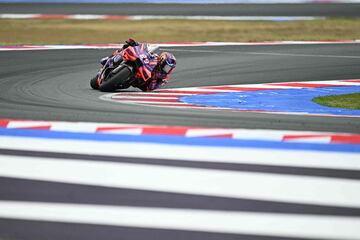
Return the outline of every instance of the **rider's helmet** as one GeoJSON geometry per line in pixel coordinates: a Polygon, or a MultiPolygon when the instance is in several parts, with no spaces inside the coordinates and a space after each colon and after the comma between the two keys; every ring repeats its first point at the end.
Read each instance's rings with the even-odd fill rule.
{"type": "Polygon", "coordinates": [[[128,46],[134,46],[132,47],[139,45],[139,43],[134,40],[135,39],[130,38],[129,39],[125,41],[128,46]]]}
{"type": "Polygon", "coordinates": [[[164,53],[161,53],[160,58],[159,69],[163,72],[167,74],[171,73],[172,71],[176,66],[176,59],[174,55],[170,53],[166,52],[162,52],[164,53]]]}

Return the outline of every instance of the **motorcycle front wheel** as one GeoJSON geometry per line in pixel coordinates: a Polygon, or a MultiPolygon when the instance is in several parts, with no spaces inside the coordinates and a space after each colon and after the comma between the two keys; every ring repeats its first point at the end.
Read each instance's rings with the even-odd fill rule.
{"type": "Polygon", "coordinates": [[[105,92],[112,92],[118,89],[120,85],[125,85],[125,82],[130,79],[130,77],[132,74],[131,70],[126,66],[123,65],[118,68],[117,68],[111,73],[110,74],[108,78],[100,84],[99,89],[100,91],[105,92]]]}
{"type": "Polygon", "coordinates": [[[99,86],[97,81],[98,77],[97,76],[93,77],[90,81],[90,86],[94,89],[99,89],[99,86]]]}

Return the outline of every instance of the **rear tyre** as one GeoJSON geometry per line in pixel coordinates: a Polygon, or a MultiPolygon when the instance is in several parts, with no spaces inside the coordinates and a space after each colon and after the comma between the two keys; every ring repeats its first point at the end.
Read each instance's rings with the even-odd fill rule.
{"type": "Polygon", "coordinates": [[[98,77],[96,76],[94,77],[90,80],[90,86],[94,89],[96,90],[99,89],[99,86],[97,81],[98,77]]]}
{"type": "Polygon", "coordinates": [[[128,67],[124,66],[123,66],[119,69],[115,69],[117,70],[115,74],[111,76],[111,75],[104,81],[100,84],[99,90],[105,92],[112,92],[120,88],[123,88],[120,86],[125,85],[126,85],[125,81],[129,79],[132,73],[128,67]]]}

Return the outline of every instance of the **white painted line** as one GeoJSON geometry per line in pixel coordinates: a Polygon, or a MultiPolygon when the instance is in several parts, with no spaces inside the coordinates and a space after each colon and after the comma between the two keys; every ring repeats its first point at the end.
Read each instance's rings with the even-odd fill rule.
{"type": "Polygon", "coordinates": [[[135,99],[133,100],[139,99],[150,100],[148,101],[160,99],[163,100],[171,100],[178,99],[178,97],[166,97],[159,95],[160,96],[153,95],[155,96],[150,96],[132,95],[123,95],[125,96],[119,95],[114,95],[110,98],[118,100],[125,99],[135,99]]]}
{"type": "Polygon", "coordinates": [[[263,55],[278,56],[282,56],[301,57],[310,57],[329,58],[341,58],[356,59],[360,59],[360,56],[353,56],[347,55],[349,56],[343,55],[329,55],[311,54],[298,54],[284,53],[280,53],[262,52],[242,52],[242,54],[259,55],[263,55]]]}
{"type": "Polygon", "coordinates": [[[137,93],[129,94],[127,93],[123,95],[124,94],[107,94],[107,97],[115,99],[126,98],[159,98],[164,99],[168,97],[169,98],[178,98],[184,96],[190,95],[192,94],[184,93],[176,93],[158,92],[155,91],[147,93],[141,94],[143,93],[137,93]],[[172,96],[167,96],[170,95],[172,96]]]}
{"type": "MultiPolygon", "coordinates": [[[[122,96],[118,94],[106,94],[99,97],[102,100],[113,102],[130,103],[137,103],[141,104],[145,103],[149,103],[154,104],[158,102],[150,101],[139,101],[123,100],[121,100],[125,98],[132,99],[130,98],[137,99],[142,98],[145,100],[149,99],[151,100],[152,98],[153,100],[156,95],[148,97],[143,97],[140,95],[130,95],[122,96]]],[[[172,92],[171,95],[178,96],[190,95],[188,94],[180,94],[182,95],[176,94],[172,94],[172,92]]],[[[183,104],[185,103],[179,102],[172,102],[170,103],[179,104],[183,104]]],[[[164,97],[160,96],[157,97],[160,99],[165,99],[164,97]]],[[[162,95],[169,94],[171,93],[162,93],[162,95]]],[[[170,98],[173,99],[178,99],[178,97],[173,97],[175,98],[170,98]]]]}
{"type": "MultiPolygon", "coordinates": [[[[113,93],[107,94],[110,95],[113,97],[117,97],[117,96],[121,97],[132,96],[142,96],[144,95],[158,97],[156,96],[168,95],[181,96],[186,95],[190,95],[186,93],[174,93],[160,92],[167,89],[164,89],[157,89],[157,90],[150,92],[127,92],[113,93]]],[[[172,89],[168,89],[169,90],[174,90],[172,89]]]]}
{"type": "Polygon", "coordinates": [[[354,82],[338,81],[309,81],[304,83],[320,84],[338,85],[351,86],[359,86],[360,84],[360,82],[354,82]]]}
{"type": "Polygon", "coordinates": [[[110,156],[136,157],[143,158],[154,158],[170,160],[233,163],[255,164],[279,166],[306,167],[356,170],[360,170],[359,153],[320,152],[314,151],[280,150],[275,149],[222,147],[188,146],[165,144],[144,143],[136,142],[132,143],[128,142],[112,142],[90,141],[84,141],[52,139],[28,138],[4,136],[0,136],[0,148],[17,150],[44,151],[64,153],[84,154],[88,154],[110,156]]]}
{"type": "Polygon", "coordinates": [[[164,15],[136,15],[131,17],[132,20],[150,20],[157,19],[162,20],[171,19],[178,20],[176,19],[195,20],[204,20],[225,21],[299,21],[318,20],[322,20],[327,18],[325,17],[301,16],[296,17],[292,16],[184,16],[164,15]]]}
{"type": "Polygon", "coordinates": [[[245,198],[274,201],[348,207],[360,207],[360,181],[356,180],[327,178],[323,177],[299,176],[282,174],[242,172],[223,170],[214,170],[150,165],[79,160],[27,157],[2,155],[0,161],[0,176],[6,177],[68,183],[120,188],[124,188],[145,190],[166,192],[235,198],[245,198]]]}
{"type": "Polygon", "coordinates": [[[146,105],[151,105],[151,107],[168,107],[182,109],[198,109],[215,110],[220,110],[218,109],[225,110],[229,110],[229,109],[213,107],[201,106],[189,105],[177,105],[167,104],[160,105],[162,104],[157,104],[151,103],[146,105]]]}
{"type": "Polygon", "coordinates": [[[232,53],[239,54],[258,55],[282,56],[306,57],[312,57],[331,58],[340,58],[359,59],[360,57],[360,56],[340,55],[331,55],[311,54],[304,54],[284,53],[264,52],[245,52],[240,50],[236,51],[236,50],[231,51],[227,51],[207,50],[201,50],[181,49],[163,49],[165,50],[177,52],[190,52],[209,53],[222,53],[227,54],[232,53]]]}
{"type": "Polygon", "coordinates": [[[86,204],[44,203],[20,201],[0,201],[0,217],[5,218],[44,221],[73,223],[92,224],[160,229],[179,230],[241,234],[250,234],[283,237],[288,237],[334,239],[358,239],[360,236],[360,219],[349,217],[339,217],[293,214],[256,213],[246,212],[218,211],[202,210],[159,208],[116,206],[107,206],[86,204]]]}
{"type": "Polygon", "coordinates": [[[274,112],[268,111],[270,112],[262,112],[264,113],[275,114],[279,114],[296,115],[300,115],[317,116],[325,116],[338,118],[339,117],[353,118],[357,118],[360,117],[360,115],[341,115],[325,114],[320,114],[322,113],[317,114],[306,112],[274,112]]]}
{"type": "MultiPolygon", "coordinates": [[[[167,107],[168,108],[186,109],[198,109],[215,110],[219,110],[220,108],[215,107],[198,106],[190,105],[186,105],[167,103],[159,104],[151,102],[147,103],[128,102],[125,102],[123,103],[130,104],[147,105],[152,107],[161,108],[167,107]]],[[[221,108],[221,109],[225,109],[223,108],[221,108]]]]}
{"type": "Polygon", "coordinates": [[[0,19],[25,19],[36,18],[40,16],[40,14],[0,14],[0,19]]]}
{"type": "MultiPolygon", "coordinates": [[[[284,136],[304,136],[301,138],[301,142],[318,142],[316,141],[312,141],[313,137],[309,138],[308,136],[314,135],[318,135],[322,138],[328,138],[335,133],[318,132],[314,132],[306,131],[308,132],[290,131],[267,130],[245,129],[189,129],[186,133],[186,137],[195,137],[217,135],[228,134],[232,134],[232,139],[255,140],[260,140],[267,141],[265,140],[274,141],[282,141],[284,136]]],[[[286,140],[289,141],[297,141],[297,138],[293,140],[286,140]]],[[[327,144],[330,140],[326,142],[327,144]]],[[[342,134],[337,134],[340,135],[342,134]]]]}
{"type": "Polygon", "coordinates": [[[102,15],[86,14],[76,14],[74,15],[69,15],[65,18],[71,19],[82,20],[94,20],[103,19],[107,16],[106,15],[102,15]]]}
{"type": "MultiPolygon", "coordinates": [[[[185,95],[204,94],[206,94],[210,92],[213,93],[223,93],[237,91],[239,90],[228,90],[216,89],[212,89],[212,87],[216,87],[218,86],[202,86],[200,87],[194,87],[180,88],[164,89],[158,90],[161,91],[165,94],[165,93],[172,94],[177,94],[176,91],[186,92],[190,92],[189,93],[185,93],[185,95]]],[[[230,86],[228,85],[222,85],[218,87],[225,87],[230,86]]],[[[240,87],[242,86],[241,84],[240,87]]]]}
{"type": "Polygon", "coordinates": [[[87,122],[79,123],[61,122],[54,122],[56,123],[52,124],[50,130],[53,131],[66,131],[75,132],[88,133],[92,133],[96,132],[97,125],[93,123],[85,123],[87,122]]]}
{"type": "Polygon", "coordinates": [[[297,89],[301,87],[287,86],[280,86],[270,85],[265,83],[263,84],[252,84],[230,85],[226,85],[232,87],[250,88],[264,88],[264,90],[269,89],[280,89],[278,88],[285,89],[297,89]]]}
{"type": "Polygon", "coordinates": [[[21,51],[40,50],[57,50],[76,49],[116,49],[120,47],[122,47],[111,44],[98,46],[89,44],[91,45],[44,45],[38,46],[34,45],[16,46],[15,47],[9,46],[1,47],[0,45],[0,51],[21,51]]]}
{"type": "Polygon", "coordinates": [[[161,48],[159,49],[168,51],[177,52],[193,52],[198,53],[196,52],[203,53],[221,53],[225,51],[211,50],[199,50],[183,49],[175,49],[171,48],[173,49],[165,48],[161,48]]]}
{"type": "Polygon", "coordinates": [[[63,14],[59,15],[55,14],[0,14],[0,18],[9,19],[35,19],[44,17],[43,19],[51,18],[52,19],[68,19],[85,20],[112,19],[117,20],[121,19],[132,20],[166,20],[170,19],[181,20],[203,20],[226,21],[298,21],[321,20],[326,19],[326,17],[302,16],[238,16],[187,16],[159,15],[136,15],[132,16],[124,15],[109,15],[87,14],[63,14]]]}
{"type": "Polygon", "coordinates": [[[101,131],[102,133],[113,134],[118,134],[135,135],[141,135],[142,133],[142,129],[140,128],[134,128],[130,129],[117,129],[107,130],[101,131]]]}
{"type": "Polygon", "coordinates": [[[228,129],[190,129],[186,132],[186,136],[189,137],[199,137],[203,136],[220,135],[229,134],[233,134],[235,133],[234,130],[228,129]]]}
{"type": "MultiPolygon", "coordinates": [[[[264,46],[275,45],[299,45],[322,44],[359,44],[360,40],[354,40],[350,41],[344,40],[340,40],[338,41],[292,41],[258,42],[203,42],[181,43],[183,42],[175,43],[167,43],[155,44],[159,47],[186,47],[209,46],[255,46],[260,45],[264,46]]],[[[73,49],[116,49],[121,47],[121,44],[100,44],[96,45],[90,44],[86,44],[82,45],[36,45],[14,46],[8,46],[0,47],[0,51],[18,51],[41,50],[50,50],[73,49]]]]}
{"type": "Polygon", "coordinates": [[[318,137],[304,138],[300,138],[288,140],[288,142],[303,142],[320,143],[325,143],[325,144],[330,142],[331,141],[331,137],[329,136],[320,136],[318,137]]]}
{"type": "Polygon", "coordinates": [[[28,128],[32,127],[51,126],[51,124],[50,122],[42,121],[10,121],[7,126],[7,128],[28,128]]]}
{"type": "MultiPolygon", "coordinates": [[[[176,93],[176,91],[192,92],[196,91],[194,92],[206,92],[213,91],[208,89],[203,89],[200,87],[182,87],[184,88],[180,88],[164,89],[160,90],[165,93],[169,91],[172,93],[176,93]]],[[[223,92],[220,90],[215,90],[212,92],[218,92],[216,91],[223,92]]]]}
{"type": "MultiPolygon", "coordinates": [[[[147,104],[162,105],[166,105],[170,104],[175,105],[182,105],[185,103],[181,102],[174,102],[170,101],[166,102],[159,102],[154,100],[152,101],[151,99],[147,100],[126,100],[116,99],[114,100],[122,103],[139,104],[147,104]]],[[[187,108],[189,107],[188,105],[187,108]]]]}

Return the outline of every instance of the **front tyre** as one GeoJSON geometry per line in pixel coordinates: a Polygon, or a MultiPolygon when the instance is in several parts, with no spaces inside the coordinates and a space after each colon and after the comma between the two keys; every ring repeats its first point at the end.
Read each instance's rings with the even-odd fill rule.
{"type": "Polygon", "coordinates": [[[100,91],[107,92],[112,92],[116,90],[121,86],[126,85],[125,81],[129,79],[132,73],[129,68],[125,66],[121,66],[121,68],[117,69],[115,69],[107,79],[100,84],[99,89],[100,91]],[[115,74],[113,73],[116,72],[115,74]]]}
{"type": "Polygon", "coordinates": [[[90,80],[90,86],[94,89],[96,90],[99,89],[99,86],[97,81],[98,77],[96,76],[94,77],[90,80]]]}

